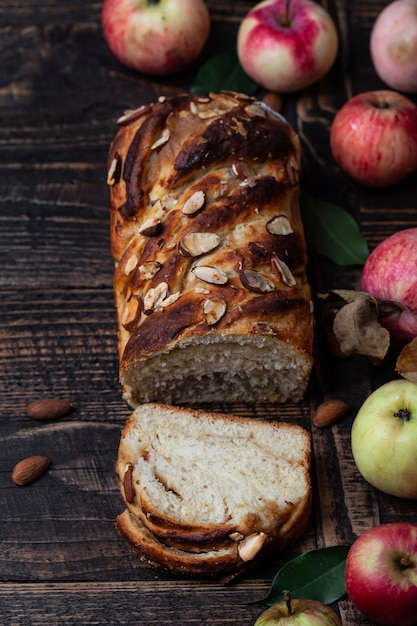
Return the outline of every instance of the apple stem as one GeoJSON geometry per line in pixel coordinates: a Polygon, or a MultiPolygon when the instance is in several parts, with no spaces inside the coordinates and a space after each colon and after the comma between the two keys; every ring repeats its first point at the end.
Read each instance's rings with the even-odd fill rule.
{"type": "Polygon", "coordinates": [[[406,555],[405,555],[400,558],[400,568],[403,570],[407,569],[410,565],[410,560],[408,556],[406,555]]]}
{"type": "Polygon", "coordinates": [[[410,421],[411,417],[411,415],[410,411],[406,408],[403,408],[401,409],[395,413],[394,412],[394,417],[398,417],[400,419],[404,422],[406,422],[410,421]]]}
{"type": "Polygon", "coordinates": [[[291,0],[286,0],[285,5],[285,10],[284,19],[281,25],[285,27],[289,27],[291,25],[290,14],[290,8],[291,0]]]}
{"type": "Polygon", "coordinates": [[[287,606],[288,614],[289,616],[293,615],[292,607],[291,602],[291,596],[289,591],[287,590],[285,591],[284,592],[284,598],[287,606]]]}

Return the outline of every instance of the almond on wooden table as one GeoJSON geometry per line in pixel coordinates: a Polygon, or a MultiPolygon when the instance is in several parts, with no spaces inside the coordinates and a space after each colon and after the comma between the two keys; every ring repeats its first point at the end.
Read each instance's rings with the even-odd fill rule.
{"type": "Polygon", "coordinates": [[[56,398],[43,398],[30,403],[26,408],[28,416],[34,419],[42,421],[61,417],[71,412],[74,408],[72,404],[67,400],[56,398]]]}
{"type": "Polygon", "coordinates": [[[43,474],[47,470],[51,463],[50,459],[44,456],[38,455],[33,455],[35,456],[27,457],[16,464],[12,472],[12,481],[21,486],[29,484],[33,482],[43,474]]]}
{"type": "Polygon", "coordinates": [[[281,95],[277,93],[269,92],[267,92],[263,97],[262,99],[264,103],[272,109],[278,112],[282,110],[283,103],[283,99],[281,95]]]}
{"type": "Polygon", "coordinates": [[[312,418],[313,424],[317,427],[327,427],[337,423],[349,412],[349,405],[344,401],[337,399],[329,399],[320,404],[317,408],[312,418]]]}

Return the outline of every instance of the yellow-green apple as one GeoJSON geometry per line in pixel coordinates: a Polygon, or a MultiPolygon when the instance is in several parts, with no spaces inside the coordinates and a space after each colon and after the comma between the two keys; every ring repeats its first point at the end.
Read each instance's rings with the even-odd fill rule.
{"type": "Polygon", "coordinates": [[[408,343],[417,336],[417,228],[409,228],[397,232],[383,240],[371,253],[365,262],[362,273],[362,290],[374,296],[379,302],[382,314],[379,319],[380,323],[390,332],[392,343],[398,346],[408,343]]]}
{"type": "Polygon", "coordinates": [[[417,0],[397,0],[387,5],[379,14],[372,28],[370,40],[370,48],[371,56],[375,70],[381,79],[390,87],[397,90],[412,93],[417,92],[417,0]]]}
{"type": "Polygon", "coordinates": [[[384,493],[407,499],[417,499],[417,385],[405,379],[397,379],[384,384],[371,393],[363,403],[354,419],[351,431],[351,447],[354,460],[359,471],[366,481],[384,493]]]}
{"type": "Polygon", "coordinates": [[[335,115],[330,132],[330,144],[333,157],[340,167],[356,181],[366,186],[383,188],[398,183],[417,169],[417,107],[408,97],[390,90],[378,90],[358,94],[347,101],[335,115]]]}
{"type": "Polygon", "coordinates": [[[297,91],[309,86],[324,76],[334,63],[338,48],[338,36],[334,22],[326,10],[317,3],[310,0],[264,0],[253,7],[243,19],[239,27],[237,42],[237,50],[240,63],[247,74],[260,85],[271,92],[286,93],[297,91]]]}
{"type": "Polygon", "coordinates": [[[411,626],[417,623],[417,524],[405,522],[380,524],[365,531],[353,542],[347,557],[345,573],[346,588],[351,602],[365,616],[379,624],[395,626],[411,626]]]}
{"type": "Polygon", "coordinates": [[[102,23],[104,36],[111,51],[122,64],[146,74],[155,75],[165,75],[177,73],[185,69],[197,59],[207,39],[210,28],[210,16],[204,0],[104,0],[102,8],[102,23]]]}
{"type": "Polygon", "coordinates": [[[256,621],[254,626],[342,626],[341,621],[337,614],[326,605],[318,601],[305,599],[291,599],[287,596],[285,600],[271,607],[262,613],[256,621]]]}

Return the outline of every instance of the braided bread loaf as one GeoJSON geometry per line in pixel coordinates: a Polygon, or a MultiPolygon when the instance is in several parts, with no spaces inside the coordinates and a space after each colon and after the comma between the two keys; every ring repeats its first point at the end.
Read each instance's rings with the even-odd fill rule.
{"type": "Polygon", "coordinates": [[[228,92],[204,97],[185,94],[166,99],[125,114],[109,152],[108,169],[111,203],[111,248],[115,261],[114,291],[118,317],[120,374],[126,400],[134,407],[147,401],[177,404],[196,402],[268,402],[299,401],[305,393],[312,365],[312,312],[310,290],[305,274],[306,248],[299,207],[300,148],[298,138],[286,120],[263,104],[245,96],[228,92]]]}

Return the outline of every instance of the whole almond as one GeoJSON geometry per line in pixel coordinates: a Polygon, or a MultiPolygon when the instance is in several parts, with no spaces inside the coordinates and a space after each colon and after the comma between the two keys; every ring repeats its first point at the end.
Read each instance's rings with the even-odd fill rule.
{"type": "Polygon", "coordinates": [[[313,424],[317,427],[327,427],[337,423],[349,412],[349,405],[344,401],[336,399],[330,399],[325,401],[318,406],[312,418],[313,424]]]}
{"type": "Polygon", "coordinates": [[[55,398],[43,398],[35,401],[29,404],[26,408],[28,416],[37,420],[47,420],[61,417],[71,412],[74,407],[66,400],[55,398]]]}
{"type": "Polygon", "coordinates": [[[21,486],[29,484],[33,482],[43,474],[47,470],[51,463],[50,459],[44,456],[38,455],[28,457],[16,464],[12,472],[12,479],[16,484],[21,486]]]}
{"type": "Polygon", "coordinates": [[[283,99],[281,95],[276,93],[271,92],[267,92],[263,97],[262,99],[265,104],[274,110],[278,112],[280,112],[282,108],[283,104],[283,99]]]}

